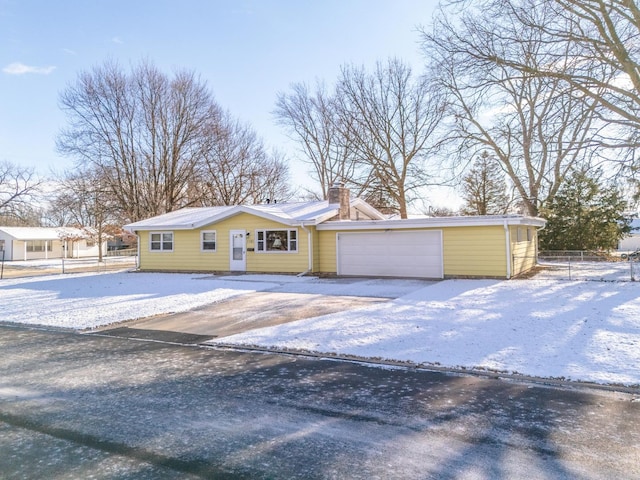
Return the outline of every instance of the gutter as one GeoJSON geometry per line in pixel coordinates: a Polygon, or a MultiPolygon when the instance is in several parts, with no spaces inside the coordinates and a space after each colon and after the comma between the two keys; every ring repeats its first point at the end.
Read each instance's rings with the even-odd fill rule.
{"type": "Polygon", "coordinates": [[[511,247],[509,226],[507,221],[505,218],[504,225],[505,232],[506,250],[506,256],[507,264],[506,278],[510,280],[512,272],[511,257],[511,247]]]}
{"type": "Polygon", "coordinates": [[[310,230],[304,225],[304,222],[300,222],[300,227],[307,233],[308,243],[308,266],[307,270],[298,274],[297,276],[300,277],[304,276],[311,272],[313,268],[313,259],[312,242],[312,238],[310,230]]]}

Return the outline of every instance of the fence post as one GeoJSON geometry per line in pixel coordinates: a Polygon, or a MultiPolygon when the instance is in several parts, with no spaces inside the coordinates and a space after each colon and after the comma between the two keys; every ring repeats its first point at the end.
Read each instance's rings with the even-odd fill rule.
{"type": "Polygon", "coordinates": [[[2,253],[2,259],[0,269],[0,279],[3,279],[4,262],[5,258],[5,251],[3,248],[2,253]]]}

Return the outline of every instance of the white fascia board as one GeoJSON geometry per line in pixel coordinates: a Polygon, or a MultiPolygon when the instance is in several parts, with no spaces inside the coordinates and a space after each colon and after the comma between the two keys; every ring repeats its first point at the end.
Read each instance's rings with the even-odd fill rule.
{"type": "Polygon", "coordinates": [[[287,225],[292,225],[296,222],[291,219],[268,213],[246,206],[239,205],[196,222],[184,222],[173,224],[144,224],[145,221],[139,222],[141,225],[135,223],[126,225],[122,228],[129,232],[142,231],[179,230],[188,230],[197,229],[207,225],[213,224],[239,214],[244,213],[271,220],[287,225]]]}
{"type": "Polygon", "coordinates": [[[365,220],[351,221],[347,220],[326,222],[317,226],[317,230],[354,230],[377,229],[405,229],[428,228],[458,227],[479,226],[496,226],[513,225],[542,227],[546,224],[546,220],[536,217],[510,216],[479,216],[475,217],[469,216],[467,217],[444,217],[412,219],[380,220],[365,220]]]}
{"type": "Polygon", "coordinates": [[[387,218],[383,214],[374,207],[369,204],[365,201],[359,198],[356,198],[351,201],[351,207],[361,210],[364,213],[379,220],[384,220],[387,218]]]}

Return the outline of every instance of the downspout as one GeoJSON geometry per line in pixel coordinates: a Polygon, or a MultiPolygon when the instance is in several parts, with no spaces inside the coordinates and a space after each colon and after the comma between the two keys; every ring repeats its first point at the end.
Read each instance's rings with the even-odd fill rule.
{"type": "Polygon", "coordinates": [[[140,257],[141,241],[140,236],[137,232],[134,232],[137,238],[137,246],[136,251],[137,249],[136,262],[136,270],[140,270],[140,263],[141,259],[140,257]]]}
{"type": "Polygon", "coordinates": [[[300,277],[304,276],[311,272],[313,268],[313,259],[312,242],[312,238],[310,230],[305,227],[304,222],[301,222],[300,225],[303,230],[307,233],[308,243],[308,266],[307,270],[298,274],[297,276],[300,277]]]}
{"type": "Polygon", "coordinates": [[[510,235],[509,226],[506,219],[504,221],[505,236],[506,246],[507,273],[506,278],[509,279],[511,278],[512,265],[511,264],[511,248],[510,235]]]}
{"type": "Polygon", "coordinates": [[[539,232],[540,232],[546,228],[546,222],[543,226],[537,229],[536,238],[535,251],[535,255],[536,265],[538,264],[539,244],[539,232]]]}

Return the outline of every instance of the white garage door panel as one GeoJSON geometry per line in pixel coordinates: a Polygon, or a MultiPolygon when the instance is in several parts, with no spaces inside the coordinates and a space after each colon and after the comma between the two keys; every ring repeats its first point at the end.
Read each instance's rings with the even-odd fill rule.
{"type": "Polygon", "coordinates": [[[363,233],[338,233],[338,274],[345,275],[418,277],[429,278],[442,278],[443,274],[442,251],[442,235],[440,231],[426,231],[404,232],[391,231],[387,232],[363,233]]]}

